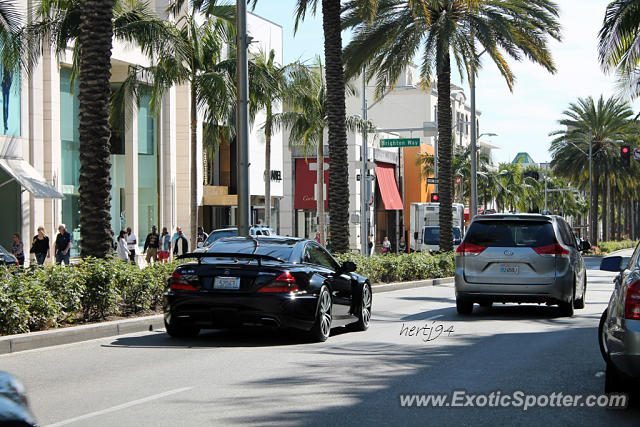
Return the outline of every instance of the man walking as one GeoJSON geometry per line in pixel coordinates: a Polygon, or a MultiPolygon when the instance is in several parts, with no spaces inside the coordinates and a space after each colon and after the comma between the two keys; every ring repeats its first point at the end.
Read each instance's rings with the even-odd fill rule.
{"type": "Polygon", "coordinates": [[[152,230],[146,238],[144,246],[144,252],[146,252],[146,261],[149,266],[152,258],[156,263],[158,260],[158,256],[159,242],[160,236],[158,235],[156,226],[152,226],[152,230]]]}
{"type": "Polygon", "coordinates": [[[204,230],[202,226],[198,226],[197,233],[197,247],[201,247],[205,244],[204,243],[208,237],[208,235],[204,230]]]}
{"type": "Polygon", "coordinates": [[[135,252],[137,244],[137,236],[132,231],[131,227],[127,227],[127,238],[126,236],[127,246],[130,253],[129,258],[129,259],[132,264],[136,264],[136,261],[135,257],[136,253],[135,252]]]}
{"type": "Polygon", "coordinates": [[[164,263],[168,262],[169,254],[171,250],[171,238],[166,227],[163,227],[161,236],[160,237],[160,249],[158,254],[158,258],[160,262],[164,263]]]}
{"type": "Polygon", "coordinates": [[[58,228],[59,233],[56,238],[54,250],[56,260],[56,264],[62,264],[63,262],[68,266],[70,263],[70,250],[72,243],[72,238],[70,234],[66,230],[66,224],[60,224],[58,228]]]}
{"type": "Polygon", "coordinates": [[[188,253],[188,242],[181,229],[179,229],[178,233],[178,237],[175,243],[175,246],[173,252],[175,256],[184,255],[182,254],[188,253]]]}

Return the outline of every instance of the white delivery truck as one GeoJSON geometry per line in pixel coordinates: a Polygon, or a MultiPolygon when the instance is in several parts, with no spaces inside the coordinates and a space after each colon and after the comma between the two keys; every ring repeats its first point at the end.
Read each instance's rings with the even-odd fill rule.
{"type": "MultiPolygon", "coordinates": [[[[440,232],[439,219],[440,203],[411,203],[410,214],[410,247],[412,251],[439,251],[440,232]]],[[[452,207],[453,234],[454,244],[455,247],[460,244],[463,236],[464,224],[464,204],[454,203],[452,207]]]]}

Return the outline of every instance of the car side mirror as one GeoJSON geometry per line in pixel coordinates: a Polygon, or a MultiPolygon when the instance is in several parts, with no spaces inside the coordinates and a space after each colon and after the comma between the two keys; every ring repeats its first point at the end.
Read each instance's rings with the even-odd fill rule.
{"type": "Polygon", "coordinates": [[[341,269],[341,273],[347,273],[356,271],[357,266],[356,265],[354,262],[350,261],[345,261],[342,265],[340,271],[341,269]]]}
{"type": "Polygon", "coordinates": [[[198,242],[197,245],[198,248],[202,248],[204,246],[204,242],[198,242]]]}
{"type": "Polygon", "coordinates": [[[589,241],[585,240],[581,240],[579,246],[579,250],[582,251],[586,251],[590,249],[591,249],[591,245],[589,241]]]}
{"type": "Polygon", "coordinates": [[[606,271],[619,272],[622,270],[621,264],[622,264],[622,256],[612,256],[610,257],[606,257],[602,259],[600,266],[600,270],[606,271]]]}

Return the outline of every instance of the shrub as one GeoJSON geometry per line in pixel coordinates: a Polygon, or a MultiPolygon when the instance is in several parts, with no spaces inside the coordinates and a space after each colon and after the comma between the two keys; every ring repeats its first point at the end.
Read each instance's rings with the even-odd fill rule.
{"type": "Polygon", "coordinates": [[[623,249],[632,248],[636,246],[638,242],[629,240],[622,241],[615,241],[599,242],[598,244],[599,248],[602,253],[608,253],[623,249]]]}

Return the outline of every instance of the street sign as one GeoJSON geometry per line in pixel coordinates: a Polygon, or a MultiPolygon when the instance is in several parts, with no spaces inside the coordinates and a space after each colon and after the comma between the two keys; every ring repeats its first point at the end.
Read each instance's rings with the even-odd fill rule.
{"type": "Polygon", "coordinates": [[[634,159],[640,161],[640,148],[635,148],[633,151],[633,155],[634,159]]]}
{"type": "Polygon", "coordinates": [[[418,147],[420,144],[420,138],[398,138],[394,139],[380,139],[380,147],[385,148],[410,147],[418,147]]]}
{"type": "Polygon", "coordinates": [[[427,183],[430,184],[437,184],[439,183],[439,179],[437,178],[427,178],[427,183]]]}

